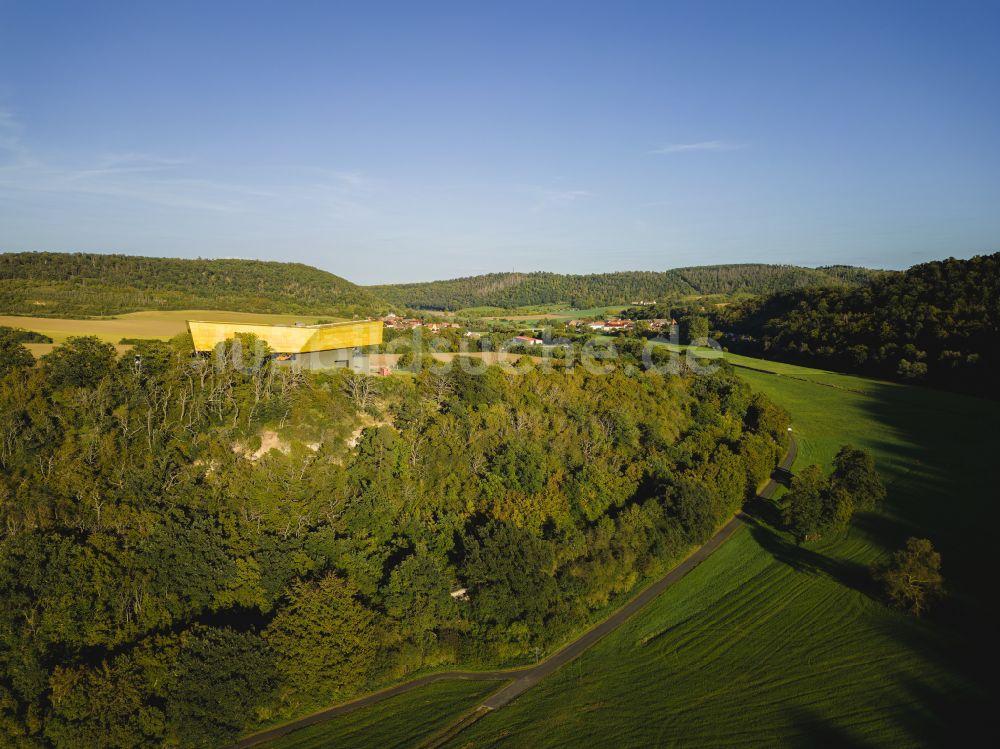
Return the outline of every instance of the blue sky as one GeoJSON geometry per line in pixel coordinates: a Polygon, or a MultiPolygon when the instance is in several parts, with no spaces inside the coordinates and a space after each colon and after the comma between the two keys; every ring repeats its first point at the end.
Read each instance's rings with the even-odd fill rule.
{"type": "Polygon", "coordinates": [[[725,262],[846,263],[896,268],[950,255],[965,257],[1000,248],[1000,2],[568,3],[100,2],[0,1],[0,250],[82,250],[154,255],[280,259],[310,263],[362,283],[423,280],[514,269],[593,272],[725,262]]]}

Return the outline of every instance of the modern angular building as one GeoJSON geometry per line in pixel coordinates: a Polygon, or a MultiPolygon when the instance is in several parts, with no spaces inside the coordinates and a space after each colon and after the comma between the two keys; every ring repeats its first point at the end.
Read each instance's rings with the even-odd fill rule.
{"type": "Polygon", "coordinates": [[[361,349],[382,343],[383,323],[379,320],[367,320],[310,325],[294,324],[269,324],[191,321],[187,322],[196,352],[212,352],[218,344],[239,334],[252,334],[269,345],[274,352],[279,363],[306,369],[323,369],[346,367],[367,371],[367,356],[361,349]]]}

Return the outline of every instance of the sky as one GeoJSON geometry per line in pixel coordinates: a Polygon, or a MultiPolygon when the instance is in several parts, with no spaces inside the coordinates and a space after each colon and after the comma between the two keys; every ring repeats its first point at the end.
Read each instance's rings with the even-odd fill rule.
{"type": "Polygon", "coordinates": [[[1000,249],[1000,2],[832,2],[432,2],[74,2],[0,0],[0,251],[90,251],[162,256],[259,258],[309,263],[359,283],[420,281],[510,270],[585,273],[738,262],[863,265],[896,269],[947,256],[967,257],[1000,249]]]}

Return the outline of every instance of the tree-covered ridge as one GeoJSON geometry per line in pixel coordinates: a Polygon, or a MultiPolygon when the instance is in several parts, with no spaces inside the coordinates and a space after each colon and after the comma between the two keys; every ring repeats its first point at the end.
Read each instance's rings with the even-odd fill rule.
{"type": "Polygon", "coordinates": [[[779,293],[761,300],[749,300],[717,312],[715,327],[731,335],[729,346],[741,346],[771,357],[974,392],[995,397],[996,368],[1000,360],[1000,253],[965,260],[949,259],[914,266],[902,274],[890,274],[858,288],[815,288],[779,293]]]}
{"type": "Polygon", "coordinates": [[[478,276],[420,283],[374,286],[368,288],[394,302],[415,308],[452,310],[466,307],[489,306],[508,308],[539,304],[565,303],[578,308],[584,308],[631,301],[644,293],[677,295],[693,293],[691,287],[679,277],[671,274],[634,272],[582,275],[568,275],[546,272],[520,273],[494,273],[478,276]]]}
{"type": "Polygon", "coordinates": [[[747,294],[758,295],[813,286],[861,286],[885,274],[887,272],[860,267],[839,265],[811,268],[789,265],[749,264],[731,264],[679,268],[674,271],[699,294],[747,294]]]}
{"type": "Polygon", "coordinates": [[[33,367],[29,355],[0,379],[0,667],[0,735],[24,747],[219,746],[264,720],[339,700],[425,667],[523,662],[554,646],[609,602],[702,542],[749,497],[783,452],[788,416],[727,371],[699,377],[617,369],[603,376],[577,369],[509,375],[497,367],[377,379],[345,373],[303,375],[222,347],[213,359],[190,359],[190,341],[144,342],[117,362],[112,347],[92,338],[72,339],[33,367]],[[280,433],[285,449],[254,453],[264,428],[280,433]]]}
{"type": "Polygon", "coordinates": [[[212,260],[144,257],[106,254],[29,252],[0,254],[0,309],[3,313],[60,316],[106,315],[153,309],[224,309],[280,313],[301,313],[351,316],[376,314],[388,306],[371,292],[330,273],[303,264],[233,259],[212,260]]]}
{"type": "Polygon", "coordinates": [[[785,265],[742,264],[682,268],[661,272],[641,271],[580,275],[570,275],[545,272],[525,273],[499,273],[422,283],[370,286],[371,290],[394,303],[415,308],[452,310],[480,306],[508,308],[542,304],[565,303],[579,309],[644,301],[662,301],[690,295],[728,294],[739,293],[758,294],[813,285],[838,285],[866,283],[883,272],[845,266],[834,266],[816,269],[785,265]]]}

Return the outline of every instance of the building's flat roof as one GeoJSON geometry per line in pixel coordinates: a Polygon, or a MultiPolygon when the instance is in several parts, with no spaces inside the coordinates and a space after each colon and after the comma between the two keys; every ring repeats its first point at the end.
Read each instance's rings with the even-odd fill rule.
{"type": "Polygon", "coordinates": [[[187,323],[201,323],[217,325],[250,326],[264,326],[278,328],[293,328],[300,329],[305,328],[310,329],[323,328],[347,325],[354,325],[367,322],[372,322],[371,317],[361,320],[340,321],[328,323],[303,324],[295,323],[270,323],[248,322],[237,322],[222,320],[188,320],[187,323]]]}

